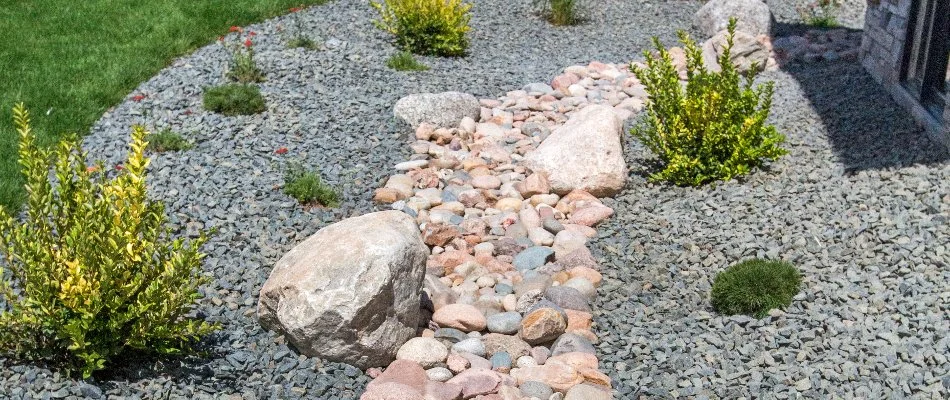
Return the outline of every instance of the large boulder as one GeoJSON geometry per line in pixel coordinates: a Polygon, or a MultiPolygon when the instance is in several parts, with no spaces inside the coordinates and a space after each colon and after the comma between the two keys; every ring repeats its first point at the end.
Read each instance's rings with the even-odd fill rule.
{"type": "Polygon", "coordinates": [[[344,220],[325,227],[292,249],[278,261],[260,293],[258,309],[261,326],[283,334],[303,354],[346,363],[362,368],[385,366],[393,360],[400,346],[415,335],[420,313],[420,303],[427,252],[413,218],[399,211],[382,211],[344,220]]]}
{"type": "MultiPolygon", "coordinates": [[[[739,72],[746,72],[754,68],[758,71],[763,70],[767,65],[771,50],[758,38],[748,33],[741,31],[736,31],[733,40],[733,46],[730,51],[730,60],[739,72]]],[[[728,39],[728,32],[724,30],[707,40],[702,46],[702,53],[705,64],[709,70],[719,72],[721,68],[716,60],[722,55],[728,39]]]]}
{"type": "Polygon", "coordinates": [[[402,98],[394,105],[394,116],[411,126],[414,131],[421,123],[426,122],[442,128],[456,128],[464,117],[469,117],[478,122],[481,109],[479,102],[473,95],[457,92],[445,92],[435,94],[431,93],[413,94],[402,98]]]}
{"type": "Polygon", "coordinates": [[[746,32],[755,36],[762,34],[769,34],[771,29],[771,15],[768,5],[760,0],[710,0],[694,15],[693,25],[707,38],[714,36],[719,32],[726,29],[730,18],[735,16],[738,20],[737,30],[746,32]]]}
{"type": "Polygon", "coordinates": [[[578,188],[599,197],[612,196],[621,190],[626,182],[627,170],[623,157],[621,141],[622,122],[611,107],[600,105],[590,105],[574,113],[564,125],[557,129],[534,150],[526,154],[526,166],[533,171],[546,174],[553,192],[563,195],[578,188]]]}

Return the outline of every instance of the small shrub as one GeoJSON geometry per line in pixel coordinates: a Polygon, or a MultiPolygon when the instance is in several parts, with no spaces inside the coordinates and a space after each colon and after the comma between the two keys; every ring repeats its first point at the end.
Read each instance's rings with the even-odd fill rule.
{"type": "Polygon", "coordinates": [[[560,26],[569,25],[574,25],[582,22],[580,15],[581,0],[535,0],[536,5],[539,7],[541,13],[551,24],[560,26]]]}
{"type": "Polygon", "coordinates": [[[840,7],[840,0],[817,0],[803,7],[798,7],[798,11],[804,22],[809,25],[819,28],[834,28],[840,25],[837,19],[837,13],[840,7]]]}
{"type": "Polygon", "coordinates": [[[4,355],[62,363],[70,370],[79,370],[85,378],[120,355],[132,351],[174,354],[187,351],[194,340],[212,331],[216,327],[190,315],[199,296],[198,287],[207,282],[200,267],[205,256],[200,249],[207,239],[205,232],[190,242],[171,238],[162,203],[149,200],[146,194],[146,167],[149,161],[144,155],[146,131],[141,127],[133,128],[128,161],[109,179],[101,167],[87,166],[85,153],[72,141],[63,141],[53,150],[44,150],[37,145],[29,124],[29,116],[21,104],[14,109],[15,124],[20,137],[19,159],[26,182],[27,202],[23,220],[0,207],[0,251],[4,256],[0,276],[0,350],[4,355]],[[55,176],[55,186],[49,177],[51,168],[55,176]]]}
{"type": "Polygon", "coordinates": [[[401,51],[393,55],[387,60],[386,64],[389,68],[400,71],[424,71],[429,69],[429,67],[421,63],[410,53],[405,51],[401,51]]]}
{"type": "Polygon", "coordinates": [[[305,35],[304,25],[299,13],[304,8],[301,6],[299,7],[293,7],[289,9],[293,22],[294,28],[290,38],[287,41],[287,46],[291,48],[303,48],[309,50],[317,49],[317,42],[305,35]]]}
{"type": "MultiPolygon", "coordinates": [[[[252,37],[257,34],[251,30],[243,40],[238,36],[234,42],[229,42],[223,36],[220,40],[230,53],[232,58],[229,69],[226,76],[233,81],[246,84],[263,82],[265,78],[263,73],[257,65],[254,56],[254,51],[252,37]]],[[[242,33],[243,29],[239,27],[232,27],[230,31],[235,32],[242,33]]]]}
{"type": "Polygon", "coordinates": [[[180,151],[189,149],[193,147],[191,144],[178,133],[167,128],[157,133],[152,133],[146,136],[147,148],[156,152],[175,151],[180,151]]]}
{"type": "Polygon", "coordinates": [[[696,186],[715,180],[728,180],[747,173],[765,160],[774,160],[787,153],[779,146],[785,138],[765,122],[770,111],[773,90],[773,81],[753,88],[753,81],[757,68],[753,67],[743,82],[736,68],[729,60],[736,23],[734,18],[728,26],[729,34],[723,54],[716,59],[722,71],[716,72],[705,69],[701,50],[684,31],[678,32],[686,52],[688,81],[684,89],[668,51],[654,38],[658,56],[645,51],[646,67],[632,65],[631,70],[643,84],[650,97],[646,109],[646,120],[632,129],[631,133],[659,158],[662,169],[650,175],[653,181],[668,181],[674,184],[696,186]]]}
{"type": "Polygon", "coordinates": [[[219,113],[230,116],[237,115],[247,115],[259,113],[265,111],[266,107],[262,96],[259,89],[255,85],[237,84],[227,84],[222,86],[207,88],[204,93],[203,98],[204,108],[210,111],[219,113]]]}
{"type": "Polygon", "coordinates": [[[712,306],[719,312],[727,315],[746,314],[762,319],[772,308],[787,307],[800,289],[801,277],[798,271],[790,264],[785,262],[756,259],[752,259],[735,264],[717,275],[712,286],[711,297],[712,306]]]}
{"type": "Polygon", "coordinates": [[[284,192],[302,204],[311,205],[317,204],[329,207],[336,207],[339,203],[339,195],[334,189],[322,182],[318,173],[304,169],[301,165],[292,164],[285,174],[285,179],[284,192]]]}
{"type": "Polygon", "coordinates": [[[380,20],[373,21],[379,28],[394,35],[398,46],[413,53],[426,55],[457,56],[464,55],[469,43],[466,34],[470,29],[469,25],[471,5],[458,0],[383,0],[383,2],[371,2],[372,6],[380,13],[380,20]]]}

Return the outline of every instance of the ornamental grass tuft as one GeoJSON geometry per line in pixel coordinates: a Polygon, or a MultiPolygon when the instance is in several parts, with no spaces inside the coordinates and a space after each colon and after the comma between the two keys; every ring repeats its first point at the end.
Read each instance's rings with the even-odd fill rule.
{"type": "Polygon", "coordinates": [[[786,262],[760,259],[750,259],[731,266],[717,275],[712,286],[711,295],[711,301],[713,306],[718,312],[729,315],[744,314],[760,318],[764,317],[771,309],[787,307],[800,289],[801,277],[798,271],[790,264],[786,262]]]}
{"type": "Polygon", "coordinates": [[[285,179],[284,192],[302,204],[307,205],[318,205],[328,207],[335,207],[339,205],[339,194],[330,186],[323,182],[317,172],[308,170],[304,168],[299,164],[293,163],[288,168],[285,174],[285,179]]]}
{"type": "Polygon", "coordinates": [[[552,25],[563,26],[575,25],[582,22],[581,11],[581,4],[582,0],[535,0],[535,4],[540,10],[541,15],[547,19],[552,25]]]}
{"type": "Polygon", "coordinates": [[[405,51],[401,51],[392,55],[386,62],[387,67],[399,71],[425,71],[430,68],[418,61],[410,52],[405,51]]]}
{"type": "Polygon", "coordinates": [[[128,353],[178,354],[188,352],[199,338],[212,332],[217,326],[194,316],[196,302],[201,296],[198,288],[209,281],[202,271],[202,262],[206,255],[199,250],[208,239],[204,231],[194,240],[173,239],[161,202],[150,200],[146,192],[146,174],[149,161],[144,155],[146,131],[141,127],[133,128],[128,158],[123,166],[107,171],[100,165],[86,165],[87,154],[72,140],[61,141],[52,151],[38,146],[25,109],[21,103],[13,111],[16,129],[19,135],[19,158],[27,192],[26,212],[21,217],[0,207],[0,252],[4,256],[0,268],[0,355],[54,363],[88,378],[94,372],[108,367],[110,362],[128,353]]]}
{"type": "Polygon", "coordinates": [[[649,97],[646,107],[645,120],[631,130],[631,134],[639,140],[658,157],[660,168],[649,177],[653,181],[666,181],[676,185],[695,186],[718,180],[729,180],[748,173],[768,160],[774,160],[787,153],[780,145],[786,140],[767,120],[770,110],[774,88],[772,81],[753,87],[753,82],[757,69],[754,65],[744,79],[730,60],[730,54],[737,22],[734,18],[729,22],[727,43],[717,62],[722,70],[718,72],[707,69],[703,62],[702,50],[684,31],[678,32],[685,49],[687,82],[684,87],[670,54],[654,36],[657,53],[645,52],[645,67],[631,64],[631,70],[645,87],[649,97]]]}
{"type": "Polygon", "coordinates": [[[228,84],[220,86],[208,88],[204,91],[203,102],[204,108],[210,111],[219,113],[230,116],[239,115],[249,115],[259,113],[265,111],[266,107],[262,96],[258,87],[253,85],[237,84],[228,84]]]}
{"type": "Polygon", "coordinates": [[[147,135],[146,140],[148,144],[147,149],[157,152],[176,151],[188,150],[194,146],[192,144],[182,137],[182,135],[170,129],[166,128],[157,133],[152,133],[147,135]]]}

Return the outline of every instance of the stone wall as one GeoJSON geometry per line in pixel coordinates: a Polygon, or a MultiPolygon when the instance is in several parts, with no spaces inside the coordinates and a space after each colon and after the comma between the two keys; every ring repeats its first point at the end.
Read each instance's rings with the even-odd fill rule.
{"type": "Polygon", "coordinates": [[[890,92],[896,101],[908,109],[916,120],[925,127],[936,140],[950,147],[950,103],[940,118],[936,118],[922,107],[919,103],[901,84],[901,65],[904,58],[908,26],[913,0],[869,0],[865,18],[865,28],[861,48],[861,57],[862,63],[869,73],[890,92]]]}

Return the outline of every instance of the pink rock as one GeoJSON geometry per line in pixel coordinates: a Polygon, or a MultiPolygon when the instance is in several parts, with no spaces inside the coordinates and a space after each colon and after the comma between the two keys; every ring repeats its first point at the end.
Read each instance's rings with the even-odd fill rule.
{"type": "Polygon", "coordinates": [[[395,360],[388,366],[382,374],[367,385],[367,392],[374,389],[375,387],[389,383],[399,384],[413,389],[421,394],[428,379],[424,369],[418,364],[414,362],[406,360],[395,360]]]}
{"type": "Polygon", "coordinates": [[[577,370],[586,369],[598,369],[598,360],[596,356],[590,353],[576,352],[569,352],[550,357],[547,362],[559,362],[570,366],[577,370]]]}
{"type": "Polygon", "coordinates": [[[595,287],[599,286],[599,285],[602,280],[602,276],[599,272],[594,269],[588,267],[582,266],[578,266],[572,268],[568,270],[568,273],[571,278],[584,278],[591,282],[595,287]]]}
{"type": "Polygon", "coordinates": [[[599,270],[599,265],[590,252],[590,251],[586,246],[577,249],[563,256],[556,257],[556,263],[565,270],[569,270],[578,267],[586,267],[595,270],[599,270]]]}
{"type": "Polygon", "coordinates": [[[449,370],[456,374],[469,368],[471,365],[470,361],[457,353],[450,353],[448,357],[446,362],[449,370]]]}
{"type": "Polygon", "coordinates": [[[569,365],[549,359],[544,365],[532,366],[525,367],[512,370],[511,376],[516,379],[519,385],[523,384],[526,381],[538,381],[546,384],[555,390],[561,392],[565,392],[574,386],[584,382],[584,377],[575,369],[569,365]]]}
{"type": "Polygon", "coordinates": [[[563,223],[565,230],[574,232],[579,233],[584,236],[588,238],[593,238],[597,236],[597,232],[594,228],[587,226],[579,224],[573,223],[563,223]]]}
{"type": "Polygon", "coordinates": [[[533,173],[523,180],[514,186],[524,198],[529,198],[532,196],[539,194],[545,194],[550,193],[551,188],[546,175],[539,173],[533,173]]]}
{"type": "Polygon", "coordinates": [[[473,178],[471,183],[473,187],[481,189],[496,189],[502,185],[500,179],[492,175],[484,175],[482,176],[478,176],[473,178]]]}
{"type": "Polygon", "coordinates": [[[434,381],[430,381],[426,383],[425,394],[425,400],[456,400],[462,397],[462,388],[458,385],[447,383],[434,381]]]}
{"type": "Polygon", "coordinates": [[[441,327],[449,327],[458,329],[467,332],[484,330],[486,327],[486,318],[476,307],[465,304],[450,304],[441,308],[434,313],[432,319],[441,327]]]}
{"type": "Polygon", "coordinates": [[[421,140],[429,140],[433,135],[435,131],[436,126],[427,122],[423,122],[416,128],[415,135],[416,139],[421,140]]]}
{"type": "Polygon", "coordinates": [[[423,233],[424,242],[428,245],[433,246],[444,246],[462,234],[460,228],[456,226],[448,224],[433,224],[431,223],[426,225],[426,227],[423,233]]]}
{"type": "Polygon", "coordinates": [[[555,77],[551,82],[551,87],[556,90],[560,90],[566,94],[566,89],[572,84],[577,83],[581,78],[572,73],[567,72],[562,74],[555,77]]]}
{"type": "Polygon", "coordinates": [[[426,400],[423,394],[419,391],[412,387],[392,382],[385,383],[377,385],[372,385],[374,380],[367,388],[365,392],[361,395],[360,400],[426,400]]]}
{"type": "Polygon", "coordinates": [[[478,396],[491,394],[496,392],[502,380],[498,373],[490,370],[478,369],[469,369],[459,374],[447,381],[448,384],[456,385],[462,388],[462,395],[464,399],[469,399],[478,396]]]}
{"type": "Polygon", "coordinates": [[[465,352],[460,352],[456,354],[458,354],[467,360],[470,364],[470,369],[474,370],[478,369],[491,370],[492,366],[490,360],[480,356],[465,352]]]}
{"type": "Polygon", "coordinates": [[[590,206],[575,210],[570,217],[570,222],[586,226],[592,227],[614,214],[614,210],[606,206],[599,205],[595,206],[590,206]]]}

